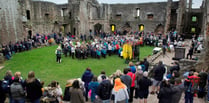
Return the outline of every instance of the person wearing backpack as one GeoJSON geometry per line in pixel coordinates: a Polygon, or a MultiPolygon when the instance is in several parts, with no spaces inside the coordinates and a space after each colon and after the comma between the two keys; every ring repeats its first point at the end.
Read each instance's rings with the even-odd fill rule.
{"type": "Polygon", "coordinates": [[[113,87],[110,81],[111,80],[107,80],[106,76],[102,76],[101,79],[102,77],[102,81],[99,85],[97,89],[96,94],[98,95],[97,99],[99,97],[102,101],[102,103],[110,103],[111,92],[113,87]]]}
{"type": "Polygon", "coordinates": [[[12,101],[12,97],[10,91],[10,86],[12,83],[14,79],[14,76],[13,78],[11,70],[8,70],[6,73],[5,77],[4,75],[4,80],[2,82],[2,86],[1,84],[2,89],[4,92],[4,93],[9,95],[9,103],[12,103],[13,99],[12,101]]]}
{"type": "Polygon", "coordinates": [[[59,63],[61,63],[61,58],[62,50],[60,46],[59,45],[55,52],[56,56],[56,61],[59,63]]]}
{"type": "Polygon", "coordinates": [[[19,78],[16,77],[13,81],[13,82],[10,87],[10,89],[11,95],[13,99],[12,98],[12,103],[25,103],[25,98],[24,100],[25,94],[25,93],[21,83],[19,82],[19,78]]]}
{"type": "Polygon", "coordinates": [[[194,74],[191,72],[190,72],[188,77],[189,78],[185,79],[185,84],[184,84],[186,88],[185,93],[185,103],[193,103],[193,96],[196,96],[197,90],[199,83],[199,79],[198,74],[196,71],[194,74]]]}
{"type": "MultiPolygon", "coordinates": [[[[0,86],[0,103],[4,103],[4,102],[6,98],[6,94],[3,90],[2,86],[0,86]]],[[[2,85],[3,81],[1,79],[0,81],[0,85],[2,85]]]]}

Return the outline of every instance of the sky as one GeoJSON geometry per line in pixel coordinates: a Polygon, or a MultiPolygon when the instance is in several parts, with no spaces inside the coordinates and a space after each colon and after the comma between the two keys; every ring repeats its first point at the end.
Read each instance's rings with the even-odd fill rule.
{"type": "MultiPolygon", "coordinates": [[[[163,2],[168,0],[98,0],[99,3],[109,3],[113,4],[118,3],[138,3],[153,2],[163,2]]],[[[67,0],[35,0],[38,1],[48,1],[53,2],[59,4],[67,3],[69,1],[67,0]]],[[[202,0],[193,0],[193,6],[191,7],[195,8],[199,8],[201,5],[202,4],[202,0]]],[[[175,1],[179,1],[177,0],[172,0],[175,1]]]]}

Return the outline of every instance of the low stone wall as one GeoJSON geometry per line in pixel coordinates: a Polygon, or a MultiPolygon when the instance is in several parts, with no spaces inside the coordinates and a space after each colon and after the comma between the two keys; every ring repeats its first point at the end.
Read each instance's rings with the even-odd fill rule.
{"type": "Polygon", "coordinates": [[[155,61],[161,54],[162,56],[162,51],[159,51],[158,53],[151,56],[147,58],[147,61],[152,64],[154,60],[155,61]]]}
{"type": "Polygon", "coordinates": [[[197,63],[197,61],[193,60],[185,59],[181,59],[179,62],[180,67],[181,69],[181,73],[182,73],[189,70],[194,69],[195,69],[195,67],[197,63]]]}

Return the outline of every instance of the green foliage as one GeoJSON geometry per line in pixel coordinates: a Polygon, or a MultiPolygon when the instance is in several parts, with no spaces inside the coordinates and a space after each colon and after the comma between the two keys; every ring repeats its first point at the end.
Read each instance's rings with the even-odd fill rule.
{"type": "MultiPolygon", "coordinates": [[[[116,55],[112,56],[107,56],[106,59],[102,58],[100,60],[96,59],[90,58],[83,60],[73,59],[70,57],[64,57],[62,54],[62,60],[61,64],[57,63],[56,60],[55,49],[56,51],[57,46],[49,46],[51,47],[47,47],[31,50],[33,51],[28,51],[20,53],[18,53],[13,56],[11,60],[5,62],[5,66],[4,68],[0,70],[0,77],[3,78],[7,70],[12,70],[13,74],[14,73],[19,70],[22,74],[23,79],[26,79],[29,71],[34,71],[37,78],[41,80],[41,81],[45,81],[45,86],[46,86],[53,80],[60,82],[60,83],[64,90],[64,88],[65,84],[68,79],[77,78],[81,78],[82,75],[86,68],[89,67],[91,68],[93,73],[98,76],[103,69],[105,71],[107,75],[110,75],[118,69],[122,69],[127,66],[129,65],[125,64],[125,60],[120,58],[116,55]]],[[[141,47],[140,49],[141,61],[145,57],[151,54],[152,52],[153,47],[141,47]]]]}

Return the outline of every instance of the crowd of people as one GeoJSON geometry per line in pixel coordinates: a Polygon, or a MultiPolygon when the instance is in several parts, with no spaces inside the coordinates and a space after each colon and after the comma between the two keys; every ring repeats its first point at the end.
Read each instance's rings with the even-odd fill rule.
{"type": "Polygon", "coordinates": [[[198,73],[198,72],[192,69],[184,74],[184,82],[180,77],[180,73],[179,75],[180,68],[177,62],[173,63],[174,64],[170,68],[166,68],[162,61],[159,61],[158,65],[154,66],[150,71],[149,63],[145,57],[144,61],[138,62],[135,64],[132,62],[129,63],[129,66],[122,71],[118,70],[110,76],[105,75],[107,74],[103,70],[99,76],[95,76],[90,68],[87,68],[81,77],[82,78],[68,80],[65,87],[64,94],[58,81],[53,80],[49,85],[45,86],[43,81],[41,81],[35,77],[35,73],[33,71],[29,71],[27,79],[23,80],[21,76],[21,72],[17,72],[13,75],[11,71],[7,71],[3,80],[0,81],[1,86],[0,87],[0,102],[4,103],[7,96],[10,103],[23,103],[27,102],[36,103],[44,102],[49,103],[85,103],[86,101],[90,101],[96,103],[109,103],[112,101],[115,103],[132,103],[134,98],[141,103],[147,103],[147,98],[151,95],[156,95],[159,100],[159,103],[179,103],[181,97],[183,92],[185,93],[185,103],[193,103],[193,97],[197,96],[201,98],[205,97],[206,93],[206,86],[208,78],[208,73],[203,70],[198,73]],[[153,73],[154,75],[150,76],[148,75],[148,71],[153,73]],[[151,89],[148,88],[152,85],[151,89]]]}
{"type": "MultiPolygon", "coordinates": [[[[106,57],[106,54],[110,55],[115,54],[121,55],[121,53],[123,49],[123,45],[127,42],[131,42],[132,46],[136,46],[137,47],[133,47],[133,50],[138,50],[138,48],[140,48],[135,45],[141,45],[141,46],[145,45],[156,46],[161,46],[162,42],[164,38],[169,42],[169,41],[168,37],[170,37],[172,42],[172,37],[174,36],[169,36],[165,37],[163,35],[159,34],[155,34],[151,32],[143,33],[145,32],[132,32],[128,35],[124,35],[105,33],[101,32],[100,35],[94,35],[96,36],[89,35],[88,37],[85,35],[80,34],[80,38],[75,36],[70,33],[65,34],[67,35],[63,35],[60,33],[52,33],[47,35],[45,34],[38,33],[27,39],[21,40],[16,42],[12,41],[11,40],[8,44],[4,43],[1,46],[2,50],[1,51],[5,57],[5,58],[9,60],[12,56],[14,54],[20,52],[31,50],[32,48],[36,48],[41,46],[42,45],[49,45],[53,43],[54,42],[58,44],[61,44],[62,51],[65,56],[69,56],[68,55],[72,56],[72,58],[77,57],[75,58],[84,59],[90,57],[95,58],[106,57]]],[[[177,35],[179,36],[175,37],[178,40],[182,40],[181,36],[177,35]]],[[[173,32],[169,33],[171,34],[172,33],[173,35],[173,32]]]]}
{"type": "MultiPolygon", "coordinates": [[[[183,42],[184,38],[176,33],[174,30],[167,35],[156,35],[153,33],[135,32],[128,35],[122,35],[103,33],[98,37],[94,37],[90,35],[89,40],[85,35],[81,35],[79,39],[72,35],[63,36],[55,33],[47,35],[36,34],[32,38],[14,43],[10,42],[8,45],[4,44],[2,46],[2,52],[6,59],[10,59],[12,55],[18,52],[26,51],[41,45],[43,44],[48,45],[54,41],[59,45],[55,52],[57,58],[57,62],[61,63],[62,53],[65,57],[70,56],[73,58],[81,59],[94,58],[100,59],[101,57],[106,58],[106,54],[110,56],[114,54],[125,59],[137,59],[138,63],[129,62],[129,66],[123,70],[123,74],[120,69],[108,77],[103,70],[98,77],[94,75],[90,68],[87,68],[83,75],[78,79],[69,80],[66,85],[64,92],[64,94],[58,81],[52,81],[48,86],[44,86],[44,82],[36,78],[33,71],[29,71],[27,79],[23,80],[20,72],[16,72],[13,76],[11,71],[7,71],[4,79],[0,81],[0,103],[4,103],[7,96],[10,103],[24,103],[28,101],[32,103],[48,102],[53,103],[59,103],[64,102],[69,103],[83,103],[90,100],[91,102],[100,103],[110,103],[111,100],[115,103],[131,103],[135,97],[141,103],[146,103],[150,93],[152,95],[156,95],[159,100],[159,103],[179,103],[183,91],[185,94],[185,103],[193,103],[193,97],[197,96],[201,98],[205,96],[206,92],[206,83],[208,79],[208,75],[204,70],[199,72],[199,73],[194,70],[190,70],[184,74],[184,81],[180,76],[180,68],[178,63],[174,62],[172,68],[166,68],[162,61],[159,61],[158,65],[149,70],[149,62],[145,59],[139,62],[139,46],[147,45],[154,46],[162,46],[163,50],[178,46],[184,46],[183,42]],[[151,91],[148,90],[151,85],[151,91]],[[150,76],[147,74],[153,74],[150,76]]],[[[202,48],[202,37],[194,35],[193,38],[191,47],[187,56],[188,57],[192,58],[193,52],[200,52],[202,48]]]]}

